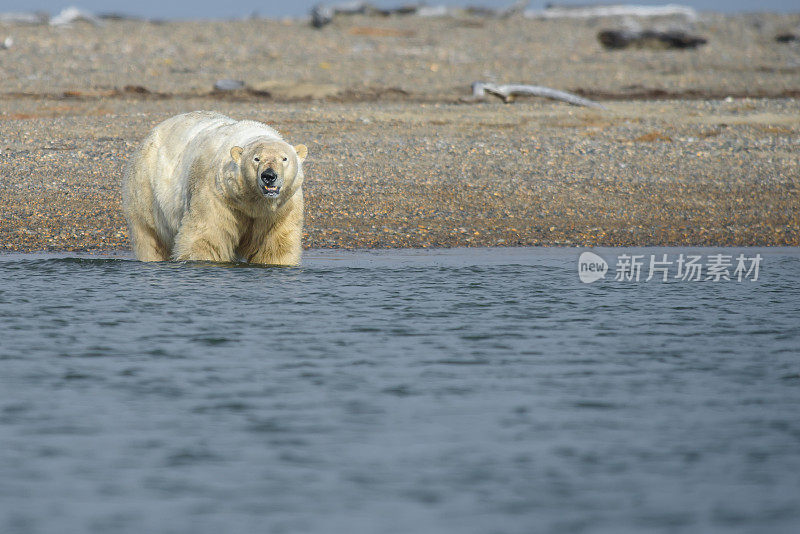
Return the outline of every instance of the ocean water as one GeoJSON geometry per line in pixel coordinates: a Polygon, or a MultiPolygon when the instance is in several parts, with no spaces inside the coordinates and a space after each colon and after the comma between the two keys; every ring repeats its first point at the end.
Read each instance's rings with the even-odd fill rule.
{"type": "MultiPolygon", "coordinates": [[[[578,280],[578,249],[527,248],[355,252],[310,251],[298,269],[199,264],[143,264],[126,257],[0,255],[0,533],[308,533],[753,532],[797,533],[800,517],[800,249],[745,249],[747,257],[763,256],[757,280],[683,281],[614,281],[612,275],[588,285],[578,280]]],[[[713,249],[599,249],[612,270],[620,254],[696,254],[704,257],[739,252],[713,249]]]]}

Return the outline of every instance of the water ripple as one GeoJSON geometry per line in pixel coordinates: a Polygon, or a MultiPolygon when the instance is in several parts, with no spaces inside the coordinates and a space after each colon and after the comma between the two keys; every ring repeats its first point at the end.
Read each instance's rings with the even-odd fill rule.
{"type": "Polygon", "coordinates": [[[799,520],[800,433],[800,252],[768,249],[759,283],[579,283],[575,249],[507,249],[448,251],[312,252],[301,268],[267,268],[236,264],[144,264],[122,258],[0,256],[0,531],[10,534],[36,532],[379,532],[528,533],[534,524],[542,532],[666,532],[793,531],[799,520]]]}

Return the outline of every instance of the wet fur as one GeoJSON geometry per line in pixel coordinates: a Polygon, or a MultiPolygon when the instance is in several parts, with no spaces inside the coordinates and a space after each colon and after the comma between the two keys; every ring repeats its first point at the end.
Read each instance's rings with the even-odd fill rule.
{"type": "Polygon", "coordinates": [[[300,259],[303,217],[302,164],[306,151],[304,146],[293,147],[284,142],[277,132],[264,124],[251,121],[236,121],[214,112],[193,112],[171,118],[155,127],[133,155],[124,172],[123,183],[123,206],[135,255],[141,261],[198,260],[231,262],[243,259],[253,263],[287,265],[297,264],[300,259]],[[290,158],[282,169],[280,195],[275,199],[266,199],[258,190],[258,176],[263,165],[253,163],[253,154],[274,162],[279,154],[290,158]],[[243,148],[236,153],[231,150],[235,145],[243,148]]]}

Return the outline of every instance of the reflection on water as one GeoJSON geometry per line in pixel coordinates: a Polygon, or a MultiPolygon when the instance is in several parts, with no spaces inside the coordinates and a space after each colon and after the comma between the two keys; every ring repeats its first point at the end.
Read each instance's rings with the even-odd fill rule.
{"type": "Polygon", "coordinates": [[[205,264],[144,264],[127,260],[0,255],[0,532],[58,532],[398,532],[507,533],[548,532],[791,532],[800,523],[800,327],[800,250],[766,250],[758,282],[579,283],[574,249],[496,249],[443,251],[311,252],[301,268],[228,268],[205,264]]]}

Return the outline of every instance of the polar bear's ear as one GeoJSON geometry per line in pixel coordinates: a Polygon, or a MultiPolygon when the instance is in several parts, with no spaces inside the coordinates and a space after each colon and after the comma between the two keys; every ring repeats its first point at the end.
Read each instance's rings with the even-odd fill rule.
{"type": "Polygon", "coordinates": [[[233,146],[230,151],[230,154],[233,160],[238,164],[240,163],[242,154],[243,152],[243,148],[238,146],[233,146]]]}
{"type": "Polygon", "coordinates": [[[306,158],[308,151],[307,147],[303,144],[299,144],[299,145],[294,146],[294,148],[297,154],[298,158],[301,162],[306,158]]]}

